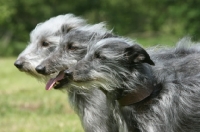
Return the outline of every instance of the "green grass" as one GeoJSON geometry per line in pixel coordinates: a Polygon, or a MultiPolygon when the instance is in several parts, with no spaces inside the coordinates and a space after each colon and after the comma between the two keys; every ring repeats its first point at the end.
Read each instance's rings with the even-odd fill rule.
{"type": "Polygon", "coordinates": [[[130,35],[130,37],[140,44],[145,47],[158,46],[156,45],[163,46],[175,46],[178,41],[183,37],[181,36],[176,35],[172,36],[174,35],[165,34],[151,35],[152,34],[144,35],[136,35],[132,34],[134,35],[130,35]]]}
{"type": "Polygon", "coordinates": [[[0,101],[0,132],[83,132],[80,122],[77,116],[70,107],[67,100],[67,94],[57,90],[46,91],[43,84],[42,84],[35,79],[19,71],[15,68],[13,64],[16,58],[0,58],[0,101]]]}

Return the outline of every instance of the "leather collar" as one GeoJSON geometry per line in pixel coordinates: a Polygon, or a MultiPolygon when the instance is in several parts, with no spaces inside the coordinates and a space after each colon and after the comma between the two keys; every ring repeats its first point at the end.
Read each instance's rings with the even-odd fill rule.
{"type": "Polygon", "coordinates": [[[147,87],[149,88],[138,87],[137,90],[134,91],[125,95],[124,95],[119,99],[118,100],[119,104],[122,106],[128,106],[133,104],[138,103],[144,100],[152,95],[152,96],[156,96],[155,95],[154,93],[158,94],[159,91],[160,93],[160,91],[162,87],[162,86],[158,84],[158,85],[147,87]]]}

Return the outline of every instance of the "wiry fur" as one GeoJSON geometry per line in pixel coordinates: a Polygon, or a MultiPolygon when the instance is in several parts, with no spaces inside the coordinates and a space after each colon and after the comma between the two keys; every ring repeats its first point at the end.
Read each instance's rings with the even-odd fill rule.
{"type": "Polygon", "coordinates": [[[57,47],[54,53],[50,54],[47,58],[38,65],[38,67],[42,67],[45,69],[38,69],[40,70],[44,70],[42,74],[47,75],[51,74],[56,72],[58,75],[58,71],[59,72],[73,66],[78,62],[76,61],[82,59],[83,56],[85,56],[87,49],[88,44],[90,43],[94,43],[104,38],[114,36],[112,33],[112,31],[108,31],[105,27],[105,24],[103,23],[98,23],[100,24],[91,25],[87,25],[79,28],[75,28],[66,34],[62,36],[58,46],[57,47]]]}
{"type": "MultiPolygon", "coordinates": [[[[112,33],[104,28],[103,27],[102,23],[87,27],[89,26],[84,26],[80,28],[76,28],[71,30],[65,35],[62,38],[59,45],[54,52],[35,69],[41,74],[48,75],[59,72],[61,71],[72,68],[77,62],[79,60],[86,54],[88,44],[92,43],[96,43],[102,39],[110,37],[116,37],[112,33]]],[[[110,110],[107,105],[107,100],[105,94],[101,90],[97,89],[85,90],[74,88],[69,89],[66,86],[65,90],[67,90],[70,103],[76,112],[79,116],[82,123],[83,127],[86,132],[114,132],[118,130],[116,123],[113,119],[113,114],[110,110]]],[[[59,84],[54,87],[59,89],[59,84]]],[[[62,83],[66,83],[69,81],[63,81],[62,83]]]]}
{"type": "Polygon", "coordinates": [[[86,21],[83,19],[79,17],[77,17],[72,14],[68,14],[64,15],[60,15],[52,18],[42,23],[38,24],[35,28],[30,34],[30,40],[29,44],[25,49],[18,57],[15,63],[19,70],[28,73],[28,74],[33,76],[39,80],[42,80],[47,81],[49,78],[49,76],[44,76],[40,74],[38,74],[35,70],[36,66],[37,66],[45,59],[49,56],[49,54],[53,52],[59,43],[60,41],[60,37],[64,34],[66,34],[69,30],[77,27],[81,27],[85,25],[86,25],[86,21]],[[43,46],[43,43],[49,44],[47,46],[43,46]]]}
{"type": "Polygon", "coordinates": [[[177,43],[175,48],[173,47],[152,47],[147,50],[149,54],[150,54],[154,61],[154,62],[159,61],[157,62],[164,60],[168,60],[170,61],[171,59],[175,59],[184,57],[190,54],[197,53],[199,53],[200,51],[200,43],[198,43],[192,42],[190,37],[185,37],[183,38],[177,43]]]}
{"type": "MultiPolygon", "coordinates": [[[[58,58],[53,58],[54,62],[56,61],[52,66],[53,72],[43,74],[39,74],[35,69],[39,64],[53,54],[56,48],[62,41],[66,42],[70,40],[75,40],[72,38],[76,37],[84,41],[81,37],[75,34],[80,31],[84,31],[85,35],[88,36],[85,40],[85,45],[91,40],[95,40],[97,35],[99,40],[101,37],[105,37],[112,32],[107,30],[104,23],[100,23],[95,25],[88,25],[85,20],[79,17],[75,17],[75,16],[71,14],[61,15],[57,16],[37,25],[35,29],[31,32],[30,37],[30,43],[26,48],[19,56],[15,63],[15,64],[19,70],[25,72],[30,75],[31,75],[39,80],[43,80],[45,82],[56,75],[57,75],[60,69],[58,68],[66,68],[76,62],[77,57],[74,56],[69,53],[66,55],[69,55],[69,58],[62,58],[63,63],[57,63],[58,58]],[[49,46],[42,46],[43,42],[47,43],[49,46]],[[71,32],[69,36],[65,34],[68,34],[72,29],[77,29],[71,32]],[[66,41],[65,39],[61,40],[64,36],[67,37],[69,38],[66,41]],[[90,36],[89,40],[87,38],[90,36]]],[[[77,90],[69,91],[69,97],[74,108],[80,117],[82,121],[83,126],[86,132],[108,132],[117,130],[116,125],[108,126],[110,116],[112,114],[107,107],[106,102],[106,98],[103,92],[97,89],[85,92],[77,90]],[[104,116],[99,113],[104,113],[104,116]]],[[[81,58],[83,54],[79,54],[79,58],[81,58]]]]}
{"type": "MultiPolygon", "coordinates": [[[[179,47],[178,48],[169,50],[172,54],[168,56],[174,55],[174,51],[181,53],[176,55],[180,57],[169,58],[171,57],[162,56],[163,50],[158,50],[153,53],[151,59],[145,50],[136,44],[132,44],[121,38],[109,38],[100,41],[90,46],[86,55],[83,59],[79,61],[74,69],[66,70],[66,76],[70,81],[67,87],[88,89],[97,88],[104,89],[107,93],[108,102],[110,102],[111,108],[114,112],[115,120],[117,120],[120,127],[119,131],[124,132],[128,131],[155,132],[200,132],[200,104],[200,62],[199,45],[195,45],[187,48],[179,47]],[[140,102],[127,106],[121,107],[116,100],[117,100],[125,94],[134,92],[139,95],[142,90],[150,91],[153,87],[153,91],[151,95],[140,102]],[[155,66],[153,66],[152,58],[156,61],[155,66]]],[[[179,43],[192,43],[187,39],[183,40],[179,43]]]]}

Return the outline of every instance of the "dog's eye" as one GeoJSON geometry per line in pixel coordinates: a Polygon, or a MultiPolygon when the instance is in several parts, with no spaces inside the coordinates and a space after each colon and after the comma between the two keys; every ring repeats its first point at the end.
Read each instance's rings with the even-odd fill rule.
{"type": "Polygon", "coordinates": [[[97,51],[94,55],[95,60],[96,59],[100,59],[102,60],[107,59],[105,57],[98,52],[97,51]]]}
{"type": "Polygon", "coordinates": [[[77,50],[78,48],[76,45],[75,47],[73,43],[68,43],[68,50],[77,50]]]}
{"type": "Polygon", "coordinates": [[[100,53],[98,52],[96,52],[94,56],[94,57],[98,59],[101,58],[100,53]]]}
{"type": "Polygon", "coordinates": [[[43,41],[42,44],[43,47],[45,47],[49,46],[49,43],[45,41],[43,41]]]}

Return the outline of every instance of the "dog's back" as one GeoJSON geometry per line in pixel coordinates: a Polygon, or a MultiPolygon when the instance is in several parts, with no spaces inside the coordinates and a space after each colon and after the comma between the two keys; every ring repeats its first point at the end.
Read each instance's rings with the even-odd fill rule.
{"type": "MultiPolygon", "coordinates": [[[[186,39],[182,39],[179,43],[177,47],[174,49],[171,48],[163,51],[154,52],[152,56],[151,56],[155,63],[155,66],[152,66],[154,75],[156,78],[158,84],[160,84],[161,90],[156,95],[151,98],[146,102],[139,103],[122,109],[123,113],[128,113],[132,113],[134,118],[127,117],[125,114],[126,120],[136,122],[137,125],[134,126],[138,127],[141,131],[150,132],[199,132],[200,128],[199,123],[200,125],[200,76],[200,47],[199,43],[194,44],[186,39]]],[[[133,124],[128,123],[129,127],[133,127],[133,124]]]]}

